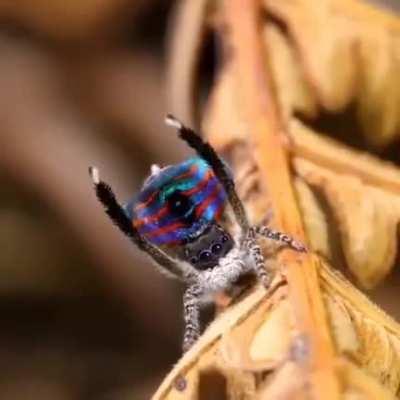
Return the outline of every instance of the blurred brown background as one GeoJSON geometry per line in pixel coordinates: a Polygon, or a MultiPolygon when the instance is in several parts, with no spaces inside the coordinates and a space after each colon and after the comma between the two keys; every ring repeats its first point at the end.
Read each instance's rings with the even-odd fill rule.
{"type": "MultiPolygon", "coordinates": [[[[54,399],[147,399],[180,354],[181,330],[181,286],[159,275],[149,263],[108,221],[95,198],[87,172],[88,165],[98,165],[104,178],[111,183],[122,201],[137,191],[152,162],[169,163],[184,157],[188,150],[164,127],[163,117],[169,109],[164,91],[166,64],[165,44],[168,19],[173,3],[166,0],[83,0],[79,2],[60,0],[0,0],[0,177],[1,181],[0,234],[0,399],[54,399]]],[[[392,300],[388,307],[397,308],[392,300]]]]}
{"type": "Polygon", "coordinates": [[[172,5],[171,1],[86,0],[75,2],[60,0],[2,0],[0,4],[0,176],[1,180],[0,235],[1,251],[0,262],[0,399],[144,399],[149,397],[180,353],[181,329],[180,286],[159,275],[149,263],[108,221],[95,198],[87,170],[89,164],[98,166],[104,178],[111,182],[122,201],[135,193],[152,162],[175,162],[186,154],[186,150],[164,126],[163,117],[167,109],[164,93],[166,22],[172,5]]]}

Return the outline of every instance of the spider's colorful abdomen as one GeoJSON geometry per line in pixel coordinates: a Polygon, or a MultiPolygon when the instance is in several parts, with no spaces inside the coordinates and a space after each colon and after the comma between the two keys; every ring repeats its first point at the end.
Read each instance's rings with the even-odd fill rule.
{"type": "Polygon", "coordinates": [[[148,178],[145,182],[142,189],[136,198],[125,207],[126,212],[134,225],[149,241],[156,245],[174,245],[184,243],[194,238],[212,222],[217,221],[222,213],[226,202],[226,193],[208,164],[203,159],[195,157],[187,160],[179,164],[173,165],[159,170],[148,178]]]}

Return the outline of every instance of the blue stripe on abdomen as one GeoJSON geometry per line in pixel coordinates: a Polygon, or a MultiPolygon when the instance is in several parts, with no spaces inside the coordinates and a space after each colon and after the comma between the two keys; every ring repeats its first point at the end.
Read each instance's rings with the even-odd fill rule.
{"type": "Polygon", "coordinates": [[[156,245],[180,244],[198,231],[199,225],[211,222],[218,217],[226,202],[226,193],[206,162],[199,158],[194,158],[177,165],[172,166],[160,171],[157,176],[149,178],[145,183],[144,188],[139,194],[136,199],[128,204],[125,209],[133,224],[139,227],[139,232],[147,237],[149,241],[156,245]],[[162,199],[175,191],[193,190],[195,192],[187,197],[193,202],[194,209],[190,218],[179,217],[168,212],[159,218],[154,218],[160,210],[168,205],[162,199]],[[188,177],[187,173],[193,166],[197,169],[192,176],[188,177]],[[200,214],[196,210],[200,207],[204,206],[206,202],[210,202],[200,214]],[[145,221],[153,217],[153,221],[145,221]],[[138,206],[143,208],[135,211],[138,206]],[[198,186],[199,190],[195,191],[198,186]]]}

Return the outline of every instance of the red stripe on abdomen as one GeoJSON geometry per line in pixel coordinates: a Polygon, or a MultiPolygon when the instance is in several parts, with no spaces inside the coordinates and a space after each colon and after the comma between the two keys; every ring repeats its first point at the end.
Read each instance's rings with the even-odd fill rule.
{"type": "Polygon", "coordinates": [[[134,225],[136,228],[140,228],[144,225],[154,222],[168,214],[169,210],[167,205],[166,205],[159,210],[154,214],[145,217],[141,219],[138,219],[134,220],[134,225]]]}
{"type": "Polygon", "coordinates": [[[178,222],[163,227],[155,230],[145,235],[149,237],[149,238],[153,238],[175,230],[181,228],[185,226],[183,223],[178,222]]]}
{"type": "Polygon", "coordinates": [[[217,198],[219,193],[221,189],[218,184],[217,184],[215,188],[211,194],[206,198],[196,210],[196,214],[197,218],[199,218],[206,208],[217,198]]]}
{"type": "Polygon", "coordinates": [[[193,175],[197,172],[198,168],[198,166],[196,165],[192,165],[189,170],[173,178],[174,181],[178,180],[191,177],[193,175]]]}
{"type": "Polygon", "coordinates": [[[181,192],[183,195],[190,196],[200,191],[206,187],[209,182],[213,177],[213,173],[212,175],[211,171],[207,171],[207,172],[204,178],[195,186],[191,189],[186,190],[181,192]]]}
{"type": "Polygon", "coordinates": [[[134,209],[135,211],[139,211],[148,206],[154,199],[159,192],[160,191],[156,191],[152,193],[147,200],[138,204],[134,209]]]}

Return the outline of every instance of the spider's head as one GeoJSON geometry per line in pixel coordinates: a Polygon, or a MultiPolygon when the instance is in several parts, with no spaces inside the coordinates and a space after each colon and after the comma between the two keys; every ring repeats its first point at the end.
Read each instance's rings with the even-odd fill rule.
{"type": "Polygon", "coordinates": [[[190,242],[183,246],[180,256],[183,260],[188,262],[199,270],[203,270],[215,267],[218,263],[219,259],[224,256],[232,249],[234,242],[230,234],[225,231],[222,227],[216,224],[212,224],[206,228],[202,234],[190,242]]]}
{"type": "MultiPolygon", "coordinates": [[[[202,248],[206,249],[212,245],[212,241],[222,240],[221,228],[215,228],[226,205],[226,194],[222,186],[207,163],[199,157],[194,157],[181,163],[163,168],[153,166],[151,175],[145,182],[140,192],[136,198],[125,206],[125,211],[138,231],[148,240],[155,245],[168,247],[180,254],[183,248],[188,248],[191,255],[193,251],[197,252],[193,256],[199,257],[198,251],[202,248]]],[[[225,243],[220,243],[223,249],[228,248],[225,243]]],[[[184,255],[181,257],[190,262],[190,258],[184,255]]],[[[225,235],[229,241],[231,236],[225,235]]]]}

